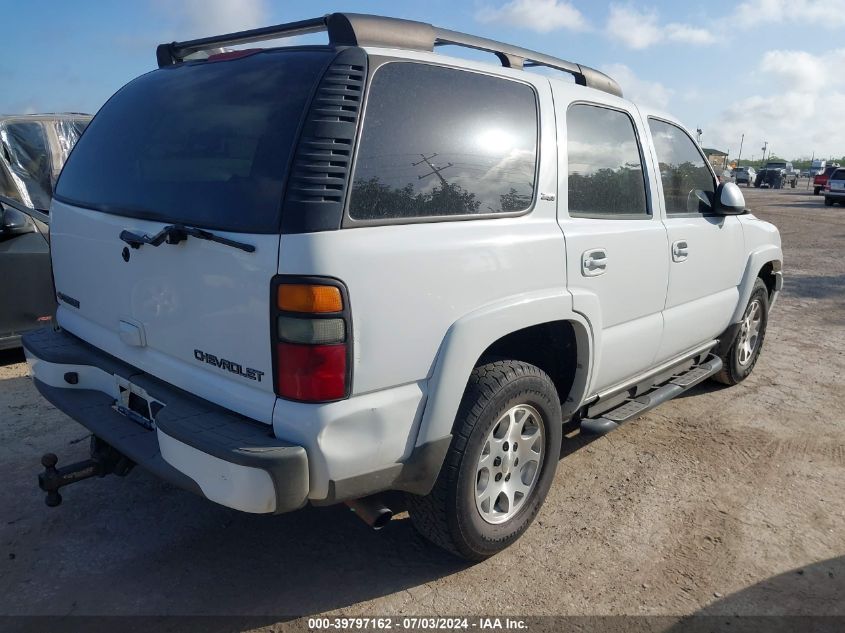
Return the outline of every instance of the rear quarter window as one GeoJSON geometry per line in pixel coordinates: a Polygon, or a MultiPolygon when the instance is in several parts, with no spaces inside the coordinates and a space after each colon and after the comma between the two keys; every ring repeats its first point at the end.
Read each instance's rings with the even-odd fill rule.
{"type": "Polygon", "coordinates": [[[271,233],[279,230],[282,197],[289,162],[311,91],[331,58],[330,51],[304,50],[270,50],[238,59],[212,62],[192,62],[155,70],[129,83],[110,99],[89,125],[70,157],[57,184],[56,198],[77,205],[115,214],[236,232],[271,233]]]}
{"type": "Polygon", "coordinates": [[[388,62],[375,72],[369,93],[357,155],[349,204],[349,215],[353,220],[375,222],[411,219],[517,213],[529,209],[533,201],[537,154],[538,123],[536,97],[533,89],[526,84],[478,73],[418,63],[388,62]]]}

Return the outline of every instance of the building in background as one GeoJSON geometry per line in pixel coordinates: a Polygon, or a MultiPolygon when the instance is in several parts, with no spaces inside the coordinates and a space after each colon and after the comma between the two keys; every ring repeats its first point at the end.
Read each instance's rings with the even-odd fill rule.
{"type": "Polygon", "coordinates": [[[727,168],[727,164],[728,154],[719,150],[708,148],[702,148],[705,155],[715,170],[719,171],[727,168]]]}

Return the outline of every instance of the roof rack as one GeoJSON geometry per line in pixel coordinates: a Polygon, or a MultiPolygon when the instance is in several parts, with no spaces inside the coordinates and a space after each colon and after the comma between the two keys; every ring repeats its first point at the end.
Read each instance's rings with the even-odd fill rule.
{"type": "Polygon", "coordinates": [[[598,70],[541,53],[489,39],[440,28],[422,22],[364,14],[332,13],[322,17],[187,41],[158,45],[156,53],[159,68],[181,62],[192,53],[213,48],[263,41],[324,31],[328,33],[330,44],[344,46],[372,46],[433,51],[437,46],[454,45],[490,52],[496,55],[504,67],[518,69],[541,66],[559,70],[573,75],[577,84],[597,89],[621,97],[621,88],[615,80],[598,70]]]}

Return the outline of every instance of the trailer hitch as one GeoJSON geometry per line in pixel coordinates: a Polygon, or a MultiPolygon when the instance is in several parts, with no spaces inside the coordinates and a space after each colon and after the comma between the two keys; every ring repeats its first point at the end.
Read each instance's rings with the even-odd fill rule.
{"type": "Polygon", "coordinates": [[[55,468],[59,458],[54,453],[45,453],[40,460],[44,470],[38,477],[39,487],[46,492],[45,502],[48,507],[56,507],[62,503],[62,497],[58,491],[62,487],[93,477],[104,477],[109,474],[124,476],[130,472],[135,464],[130,459],[96,436],[91,436],[90,459],[74,463],[60,468],[55,468]]]}

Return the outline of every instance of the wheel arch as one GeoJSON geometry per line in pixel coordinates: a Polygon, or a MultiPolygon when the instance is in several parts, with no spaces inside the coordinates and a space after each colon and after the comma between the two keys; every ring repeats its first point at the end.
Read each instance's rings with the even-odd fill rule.
{"type": "Polygon", "coordinates": [[[550,375],[558,388],[569,387],[567,394],[559,394],[566,418],[577,409],[586,393],[593,350],[591,326],[583,316],[573,311],[571,294],[559,289],[518,295],[474,311],[461,318],[450,327],[441,345],[428,386],[429,399],[426,404],[416,442],[417,447],[451,434],[456,413],[472,370],[482,359],[517,353],[521,343],[543,341],[544,333],[563,348],[546,344],[546,352],[525,348],[513,360],[544,364],[540,367],[550,375]],[[553,359],[558,350],[566,358],[575,360],[575,368],[568,368],[553,359]]]}
{"type": "Polygon", "coordinates": [[[741,319],[746,306],[750,298],[756,279],[761,278],[769,290],[770,303],[773,303],[780,289],[780,282],[778,278],[781,272],[783,257],[781,247],[774,245],[767,245],[753,251],[749,256],[743,276],[739,286],[739,292],[738,303],[732,316],[731,323],[738,323],[741,319]]]}

